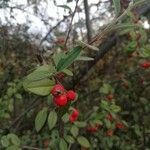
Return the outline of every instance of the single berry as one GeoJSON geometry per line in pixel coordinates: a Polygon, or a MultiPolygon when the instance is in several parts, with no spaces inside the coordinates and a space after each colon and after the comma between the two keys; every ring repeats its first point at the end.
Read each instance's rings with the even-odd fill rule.
{"type": "Polygon", "coordinates": [[[73,101],[76,97],[77,94],[72,90],[68,90],[70,91],[67,91],[66,95],[67,93],[67,97],[68,101],[73,101]]]}
{"type": "Polygon", "coordinates": [[[139,65],[144,69],[146,69],[150,68],[150,62],[146,61],[143,63],[139,65]]]}
{"type": "Polygon", "coordinates": [[[112,115],[110,114],[109,113],[106,117],[107,120],[112,121],[113,119],[112,115]]]}
{"type": "Polygon", "coordinates": [[[111,129],[107,131],[106,134],[107,136],[111,137],[113,134],[113,130],[111,129]]]}
{"type": "Polygon", "coordinates": [[[79,113],[79,111],[78,110],[74,108],[73,112],[72,113],[73,118],[74,117],[78,117],[79,113]]]}
{"type": "Polygon", "coordinates": [[[78,110],[74,108],[74,109],[72,113],[69,118],[69,121],[72,123],[77,120],[79,115],[79,111],[78,110]]]}
{"type": "Polygon", "coordinates": [[[117,123],[116,126],[116,128],[121,129],[125,128],[123,127],[125,126],[121,123],[117,123]]]}
{"type": "Polygon", "coordinates": [[[88,127],[85,129],[89,132],[93,133],[97,131],[99,129],[95,127],[88,127]]]}
{"type": "Polygon", "coordinates": [[[73,117],[72,114],[69,118],[69,120],[72,124],[75,120],[76,122],[76,117],[73,117]]]}
{"type": "Polygon", "coordinates": [[[61,84],[57,84],[52,88],[51,93],[52,95],[56,97],[57,96],[61,94],[63,94],[65,89],[64,88],[61,84]]]}
{"type": "Polygon", "coordinates": [[[54,98],[54,102],[56,105],[57,106],[62,107],[60,106],[65,106],[67,103],[67,98],[65,94],[55,97],[54,98]]]}
{"type": "Polygon", "coordinates": [[[107,98],[110,102],[113,98],[113,95],[111,94],[110,93],[107,97],[107,98]]]}

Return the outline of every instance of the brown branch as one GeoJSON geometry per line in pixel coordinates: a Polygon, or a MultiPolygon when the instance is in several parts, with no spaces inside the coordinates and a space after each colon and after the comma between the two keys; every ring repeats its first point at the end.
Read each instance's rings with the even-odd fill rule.
{"type": "Polygon", "coordinates": [[[43,42],[47,40],[47,38],[51,32],[55,29],[63,22],[73,14],[71,14],[67,16],[63,16],[65,17],[57,23],[54,27],[50,28],[46,35],[43,37],[40,43],[40,47],[41,46],[43,42]]]}
{"type": "MultiPolygon", "coordinates": [[[[98,54],[95,54],[95,58],[94,61],[88,62],[88,67],[89,67],[88,71],[101,59],[103,58],[105,54],[109,52],[116,43],[116,39],[117,40],[114,30],[113,33],[112,30],[115,24],[119,22],[117,21],[123,21],[127,16],[127,9],[124,13],[115,20],[114,19],[113,23],[108,25],[103,31],[98,33],[94,38],[93,37],[90,43],[92,43],[90,44],[97,42],[97,43],[99,50],[98,54]],[[112,34],[110,35],[111,32],[112,34]]],[[[70,83],[68,84],[68,88],[71,88],[77,86],[80,81],[86,76],[87,72],[85,68],[85,67],[81,68],[80,73],[75,75],[76,78],[74,82],[74,85],[70,83]]],[[[145,14],[145,13],[150,11],[150,4],[144,3],[145,1],[143,0],[143,3],[141,1],[141,6],[137,8],[137,4],[136,6],[132,6],[129,10],[132,10],[136,8],[136,10],[139,14],[140,15],[145,14]]],[[[88,48],[84,47],[83,49],[85,50],[88,48]]]]}
{"type": "Polygon", "coordinates": [[[88,3],[88,0],[84,0],[84,3],[85,15],[86,26],[87,32],[87,36],[88,44],[91,40],[92,34],[92,30],[90,20],[90,15],[88,3]]]}
{"type": "Polygon", "coordinates": [[[69,39],[69,36],[72,29],[72,23],[77,9],[79,0],[76,0],[76,5],[73,13],[72,16],[70,24],[69,29],[67,33],[67,34],[64,45],[66,47],[68,39],[69,39]]]}

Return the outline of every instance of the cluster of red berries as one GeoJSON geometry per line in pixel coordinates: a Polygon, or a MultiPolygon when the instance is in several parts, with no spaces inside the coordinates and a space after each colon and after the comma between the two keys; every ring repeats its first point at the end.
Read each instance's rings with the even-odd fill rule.
{"type": "Polygon", "coordinates": [[[141,68],[145,69],[149,69],[150,67],[150,62],[148,61],[146,61],[141,64],[140,65],[141,68]]]}
{"type": "Polygon", "coordinates": [[[75,100],[75,99],[77,95],[73,90],[66,91],[64,87],[60,84],[57,84],[52,88],[51,93],[54,97],[54,101],[55,105],[61,107],[66,105],[67,103],[67,102],[75,100]]]}
{"type": "MultiPolygon", "coordinates": [[[[117,122],[115,126],[116,129],[124,129],[125,128],[124,124],[118,121],[117,122]]],[[[110,121],[117,120],[114,118],[113,117],[110,113],[106,115],[106,119],[110,121]]],[[[107,136],[112,136],[114,131],[113,129],[109,129],[106,133],[107,136]]]]}
{"type": "MultiPolygon", "coordinates": [[[[124,129],[124,125],[120,122],[118,122],[117,124],[116,122],[116,126],[115,124],[116,129],[124,129]]],[[[114,130],[115,129],[109,129],[108,131],[107,129],[106,136],[110,136],[109,137],[113,136],[114,130]]]]}
{"type": "Polygon", "coordinates": [[[102,127],[103,126],[97,123],[96,124],[92,126],[88,126],[86,129],[86,131],[91,132],[89,133],[93,133],[98,132],[96,131],[102,127]]]}
{"type": "MultiPolygon", "coordinates": [[[[66,91],[66,90],[63,85],[59,84],[57,84],[52,88],[51,93],[52,94],[54,98],[53,99],[55,105],[59,107],[61,107],[66,106],[68,102],[73,101],[76,99],[77,93],[72,90],[66,91]]],[[[72,113],[69,117],[69,121],[72,123],[77,120],[77,119],[79,115],[79,111],[76,109],[74,107],[72,113]]]]}

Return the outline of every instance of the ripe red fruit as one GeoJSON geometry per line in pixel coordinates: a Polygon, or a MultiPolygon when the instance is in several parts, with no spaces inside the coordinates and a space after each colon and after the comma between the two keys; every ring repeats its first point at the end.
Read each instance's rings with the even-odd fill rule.
{"type": "Polygon", "coordinates": [[[61,107],[61,106],[65,106],[67,103],[67,98],[65,94],[61,95],[56,97],[54,97],[54,101],[55,105],[61,107]]]}
{"type": "Polygon", "coordinates": [[[69,121],[72,123],[77,120],[77,119],[79,115],[79,111],[78,110],[74,108],[74,109],[72,113],[69,118],[69,121]]]}
{"type": "Polygon", "coordinates": [[[125,126],[121,123],[117,123],[116,126],[116,128],[121,129],[125,128],[123,127],[125,126]]]}
{"type": "Polygon", "coordinates": [[[107,97],[107,99],[111,101],[113,99],[113,95],[111,94],[110,93],[107,97]]]}
{"type": "Polygon", "coordinates": [[[78,117],[79,113],[79,111],[78,110],[74,108],[73,112],[72,113],[73,118],[74,117],[78,117]]]}
{"type": "Polygon", "coordinates": [[[110,114],[109,113],[106,117],[107,120],[112,121],[113,119],[112,115],[110,114]]]}
{"type": "Polygon", "coordinates": [[[72,124],[75,120],[76,122],[76,117],[73,117],[72,114],[69,118],[69,120],[72,124]]]}
{"type": "Polygon", "coordinates": [[[56,97],[57,96],[61,94],[63,94],[65,89],[64,88],[61,84],[57,84],[52,88],[51,93],[52,95],[56,97]]]}
{"type": "Polygon", "coordinates": [[[150,68],[150,62],[146,61],[143,63],[139,65],[144,69],[146,69],[150,68]]]}
{"type": "Polygon", "coordinates": [[[111,137],[113,134],[113,130],[111,129],[107,131],[106,134],[107,136],[111,137]]]}
{"type": "Polygon", "coordinates": [[[68,90],[70,91],[67,91],[66,95],[67,93],[67,100],[69,101],[73,101],[76,97],[77,94],[72,90],[68,90]]]}
{"type": "Polygon", "coordinates": [[[89,132],[93,133],[97,131],[99,129],[95,127],[88,127],[85,129],[89,132]]]}

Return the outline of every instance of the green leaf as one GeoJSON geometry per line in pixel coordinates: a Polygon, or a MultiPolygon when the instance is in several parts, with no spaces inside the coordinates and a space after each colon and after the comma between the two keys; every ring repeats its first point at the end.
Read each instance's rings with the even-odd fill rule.
{"type": "Polygon", "coordinates": [[[80,46],[76,46],[78,47],[73,48],[73,50],[69,51],[69,52],[66,56],[65,58],[60,59],[60,60],[57,66],[57,71],[61,71],[71,65],[79,55],[81,51],[82,47],[80,46]]]}
{"type": "Polygon", "coordinates": [[[93,61],[94,59],[95,58],[84,56],[80,56],[75,60],[86,61],[93,61]]]}
{"type": "Polygon", "coordinates": [[[76,121],[74,124],[78,127],[81,128],[85,127],[87,124],[86,122],[82,121],[78,122],[80,121],[76,121]]]}
{"type": "Polygon", "coordinates": [[[52,74],[56,71],[55,70],[54,66],[50,65],[42,65],[44,66],[39,66],[36,70],[29,74],[26,78],[31,81],[34,82],[32,81],[36,81],[44,79],[49,77],[53,75],[52,74]]]}
{"type": "Polygon", "coordinates": [[[92,45],[90,45],[82,41],[77,41],[77,43],[83,46],[85,46],[90,49],[95,51],[99,51],[99,48],[96,47],[92,45]]]}
{"type": "Polygon", "coordinates": [[[112,106],[111,104],[111,110],[116,113],[121,111],[121,108],[118,106],[113,104],[112,106]]]}
{"type": "Polygon", "coordinates": [[[20,144],[20,140],[17,135],[10,133],[12,134],[8,134],[7,137],[11,140],[12,144],[16,145],[17,146],[21,145],[20,144]]]}
{"type": "Polygon", "coordinates": [[[102,87],[100,88],[100,92],[105,94],[109,94],[107,93],[111,92],[112,88],[109,84],[104,83],[102,87]]]}
{"type": "Polygon", "coordinates": [[[59,144],[59,150],[68,150],[67,144],[64,139],[61,138],[59,144]]]}
{"type": "Polygon", "coordinates": [[[47,111],[48,109],[47,108],[44,108],[40,111],[39,111],[35,119],[35,127],[37,132],[39,132],[41,130],[45,123],[47,118],[47,111]]]}
{"type": "Polygon", "coordinates": [[[13,145],[9,146],[6,150],[21,150],[21,148],[19,148],[19,147],[15,145],[13,145]]]}
{"type": "Polygon", "coordinates": [[[65,55],[64,52],[60,52],[58,53],[54,53],[54,55],[52,57],[55,64],[55,66],[57,66],[60,60],[66,57],[66,53],[65,55]]]}
{"type": "Polygon", "coordinates": [[[38,95],[45,96],[50,94],[50,91],[53,86],[55,83],[54,81],[49,79],[45,79],[37,81],[31,81],[27,79],[25,79],[23,83],[24,88],[25,90],[33,93],[38,95]]]}
{"type": "Polygon", "coordinates": [[[108,120],[104,119],[105,124],[107,128],[107,129],[111,128],[111,122],[108,120]]]}
{"type": "Polygon", "coordinates": [[[45,65],[38,67],[36,70],[31,73],[25,78],[23,82],[23,86],[25,90],[33,93],[38,95],[45,96],[49,94],[50,92],[50,90],[55,83],[54,82],[54,81],[49,79],[53,74],[54,72],[55,74],[55,70],[54,66],[50,65],[45,65]]]}
{"type": "Polygon", "coordinates": [[[67,135],[64,137],[67,142],[71,144],[73,144],[75,141],[73,137],[69,135],[67,135]]]}
{"type": "Polygon", "coordinates": [[[57,114],[54,110],[50,112],[48,118],[48,124],[50,131],[53,127],[54,129],[54,125],[55,126],[57,122],[57,117],[58,119],[57,114]]]}
{"type": "Polygon", "coordinates": [[[66,123],[69,121],[69,115],[70,114],[66,113],[62,116],[62,120],[65,124],[66,123]]]}
{"type": "Polygon", "coordinates": [[[10,143],[8,138],[6,137],[8,136],[2,136],[1,141],[2,146],[4,147],[8,147],[10,143]]]}
{"type": "Polygon", "coordinates": [[[77,137],[77,136],[79,132],[79,131],[78,127],[77,127],[73,125],[70,130],[71,134],[75,137],[77,137]]]}
{"type": "Polygon", "coordinates": [[[72,12],[71,8],[69,6],[65,5],[57,5],[57,7],[61,7],[65,9],[67,9],[71,12],[72,12]]]}
{"type": "Polygon", "coordinates": [[[61,71],[67,75],[72,76],[73,76],[72,70],[71,72],[69,69],[65,69],[61,71]]]}
{"type": "Polygon", "coordinates": [[[121,7],[120,0],[113,0],[114,8],[115,8],[115,12],[116,16],[119,16],[121,9],[121,7]]]}
{"type": "Polygon", "coordinates": [[[88,140],[84,137],[83,136],[79,136],[77,139],[78,143],[82,146],[86,148],[89,148],[90,146],[90,144],[88,140]]]}

